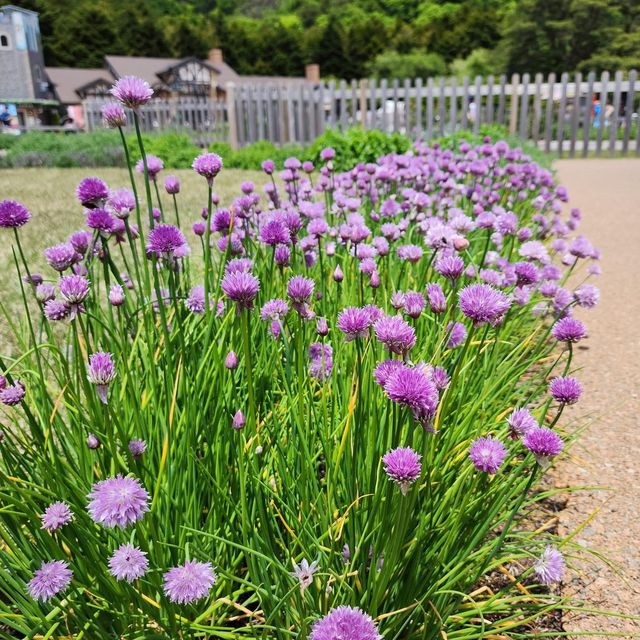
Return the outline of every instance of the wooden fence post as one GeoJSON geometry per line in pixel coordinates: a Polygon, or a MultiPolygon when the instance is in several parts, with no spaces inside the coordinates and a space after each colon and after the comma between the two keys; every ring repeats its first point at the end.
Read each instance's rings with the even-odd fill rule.
{"type": "Polygon", "coordinates": [[[367,103],[366,96],[367,80],[361,79],[359,83],[359,100],[360,120],[360,124],[364,130],[366,129],[367,123],[367,103]]]}
{"type": "Polygon", "coordinates": [[[229,143],[232,149],[237,149],[238,147],[237,122],[236,117],[235,92],[235,84],[232,82],[227,82],[226,87],[227,113],[229,129],[229,143]]]}
{"type": "Polygon", "coordinates": [[[512,74],[511,89],[510,117],[509,126],[509,133],[514,136],[517,130],[518,120],[519,89],[520,77],[518,73],[512,74]]]}

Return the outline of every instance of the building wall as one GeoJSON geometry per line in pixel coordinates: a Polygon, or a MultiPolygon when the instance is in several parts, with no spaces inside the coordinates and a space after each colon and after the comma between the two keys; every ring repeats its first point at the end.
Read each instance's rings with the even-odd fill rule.
{"type": "Polygon", "coordinates": [[[37,13],[8,6],[6,6],[0,8],[0,100],[24,100],[48,98],[48,93],[37,13]]]}

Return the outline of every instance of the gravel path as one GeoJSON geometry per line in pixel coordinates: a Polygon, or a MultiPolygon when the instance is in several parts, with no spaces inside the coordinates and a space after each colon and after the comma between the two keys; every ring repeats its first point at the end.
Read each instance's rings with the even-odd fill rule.
{"type": "MultiPolygon", "coordinates": [[[[599,508],[599,513],[574,537],[578,543],[601,552],[617,565],[613,570],[600,561],[583,565],[567,583],[565,593],[575,595],[595,608],[618,611],[631,616],[640,615],[640,326],[640,159],[568,160],[556,162],[559,180],[569,191],[571,205],[580,208],[583,214],[581,230],[602,252],[602,274],[596,283],[601,288],[601,302],[595,309],[580,315],[586,322],[590,336],[578,354],[577,363],[584,369],[577,374],[585,388],[584,399],[573,409],[572,418],[589,413],[591,424],[572,453],[572,459],[562,463],[555,472],[555,483],[602,487],[570,496],[567,509],[560,513],[561,528],[570,533],[599,508]]],[[[611,618],[579,612],[566,619],[566,629],[576,638],[580,632],[589,632],[599,639],[607,632],[615,632],[624,638],[640,638],[640,621],[611,618]]]]}

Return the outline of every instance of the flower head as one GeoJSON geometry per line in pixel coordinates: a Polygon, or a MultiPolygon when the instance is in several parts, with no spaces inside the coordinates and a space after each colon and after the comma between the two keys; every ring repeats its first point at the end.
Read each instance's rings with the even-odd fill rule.
{"type": "Polygon", "coordinates": [[[146,449],[146,442],[143,440],[134,438],[129,442],[128,449],[134,459],[138,459],[142,457],[146,449]]]}
{"type": "Polygon", "coordinates": [[[449,322],[447,325],[446,330],[449,335],[447,344],[448,348],[452,349],[457,347],[461,345],[466,338],[467,334],[466,328],[463,323],[457,322],[449,322]]]}
{"type": "Polygon", "coordinates": [[[50,504],[41,516],[42,522],[42,528],[52,532],[71,522],[73,518],[73,514],[66,503],[60,501],[50,504]]]}
{"type": "Polygon", "coordinates": [[[185,306],[191,313],[198,314],[203,314],[207,307],[205,300],[205,291],[203,285],[195,285],[190,291],[189,295],[184,302],[185,306]]]}
{"type": "Polygon", "coordinates": [[[547,545],[544,551],[534,564],[534,571],[540,581],[544,584],[551,584],[555,582],[559,582],[562,578],[564,574],[565,566],[563,555],[555,546],[547,545]]]}
{"type": "Polygon", "coordinates": [[[141,519],[148,510],[149,495],[137,478],[118,476],[100,481],[94,484],[88,496],[89,498],[88,510],[92,519],[97,523],[109,528],[118,527],[123,528],[141,519]]]}
{"type": "Polygon", "coordinates": [[[552,334],[558,341],[572,343],[580,341],[582,339],[587,336],[586,328],[582,322],[572,317],[568,316],[560,319],[555,323],[552,329],[552,334]]]}
{"type": "Polygon", "coordinates": [[[458,256],[452,255],[454,256],[446,256],[438,260],[435,265],[435,269],[439,274],[452,281],[456,281],[462,274],[465,266],[463,260],[458,256]]]}
{"type": "Polygon", "coordinates": [[[430,283],[425,287],[430,308],[433,313],[443,313],[447,307],[446,298],[442,289],[438,283],[430,283]]]}
{"type": "Polygon", "coordinates": [[[328,614],[314,623],[308,640],[382,640],[382,636],[378,633],[376,624],[371,617],[358,608],[347,606],[340,606],[330,610],[328,614]]]}
{"type": "Polygon", "coordinates": [[[149,564],[147,554],[131,544],[125,543],[115,550],[109,560],[109,572],[119,581],[124,580],[130,583],[146,574],[149,564]]]}
{"type": "Polygon", "coordinates": [[[333,357],[333,350],[330,344],[323,344],[319,342],[315,342],[310,345],[309,350],[309,374],[314,378],[322,382],[330,377],[333,364],[332,355],[333,357]]]}
{"type": "Polygon", "coordinates": [[[23,226],[31,219],[31,214],[25,206],[15,200],[0,200],[0,228],[18,228],[23,226]]]}
{"type": "Polygon", "coordinates": [[[556,456],[562,451],[563,443],[561,439],[552,429],[545,427],[535,427],[528,431],[523,437],[522,441],[524,446],[532,452],[540,465],[544,467],[548,466],[550,459],[556,456]]]}
{"type": "Polygon", "coordinates": [[[211,563],[204,563],[191,560],[186,562],[182,565],[172,568],[164,574],[164,592],[170,601],[179,604],[188,604],[206,597],[217,578],[211,563]]]}
{"type": "Polygon", "coordinates": [[[385,316],[375,321],[374,328],[376,338],[385,345],[390,352],[398,354],[405,354],[416,344],[416,336],[415,331],[401,316],[385,316]]]}
{"type": "Polygon", "coordinates": [[[171,256],[177,250],[187,243],[180,229],[172,225],[166,224],[159,224],[150,231],[147,246],[147,251],[158,256],[171,256]]]}
{"type": "Polygon", "coordinates": [[[25,388],[22,382],[19,381],[12,385],[7,385],[0,389],[0,403],[9,406],[14,406],[19,404],[24,399],[25,393],[25,388]]]}
{"type": "Polygon", "coordinates": [[[337,319],[337,326],[339,330],[345,334],[345,341],[351,341],[359,338],[363,338],[367,337],[369,328],[371,325],[371,316],[369,312],[366,308],[354,307],[347,307],[340,312],[337,319]]]}
{"type": "Polygon", "coordinates": [[[127,122],[125,110],[118,104],[114,103],[110,103],[102,106],[102,117],[104,125],[109,128],[116,128],[125,126],[127,122]]]}
{"type": "Polygon", "coordinates": [[[192,164],[192,168],[200,175],[206,178],[209,183],[211,184],[222,168],[223,165],[222,158],[215,153],[205,152],[195,158],[192,164]]]}
{"type": "Polygon", "coordinates": [[[44,312],[45,316],[48,320],[59,321],[68,317],[71,311],[70,306],[67,302],[61,300],[51,299],[46,302],[44,306],[44,312]]]}
{"type": "Polygon", "coordinates": [[[87,371],[87,378],[89,382],[97,386],[98,395],[105,405],[107,401],[108,385],[113,381],[116,376],[115,362],[111,353],[105,352],[97,352],[90,355],[87,371]]]}
{"type": "Polygon", "coordinates": [[[575,378],[566,376],[568,377],[557,377],[552,380],[549,387],[549,391],[550,393],[556,401],[562,404],[573,404],[578,401],[582,393],[582,387],[579,381],[575,378]]]}
{"type": "Polygon", "coordinates": [[[385,392],[391,401],[407,406],[415,417],[425,428],[430,429],[431,420],[435,414],[439,398],[437,388],[424,366],[409,367],[404,365],[391,372],[384,385],[385,392]]]}
{"type": "Polygon", "coordinates": [[[419,478],[421,471],[420,455],[409,447],[400,447],[390,451],[383,456],[384,471],[392,480],[398,484],[403,495],[407,493],[409,486],[419,478]]]}
{"type": "Polygon", "coordinates": [[[165,190],[168,194],[173,195],[180,193],[180,182],[178,177],[171,175],[165,177],[164,184],[165,190]]]}
{"type": "MultiPolygon", "coordinates": [[[[146,156],[146,169],[150,180],[155,181],[158,175],[164,168],[164,163],[160,158],[154,155],[148,154],[146,156]]],[[[136,164],[136,171],[142,174],[146,173],[143,159],[140,159],[136,164]]]]}
{"type": "Polygon", "coordinates": [[[60,292],[65,301],[71,305],[79,305],[86,299],[89,293],[89,282],[84,276],[76,275],[69,275],[65,276],[62,276],[59,283],[60,292]]]}
{"type": "Polygon", "coordinates": [[[108,205],[117,218],[126,219],[135,208],[136,204],[134,193],[129,189],[124,188],[111,192],[108,201],[108,205]]]}
{"type": "Polygon", "coordinates": [[[241,271],[226,272],[221,284],[222,291],[233,301],[236,302],[239,309],[245,308],[249,309],[253,308],[253,302],[257,295],[260,287],[259,279],[249,272],[241,271]]]}
{"type": "Polygon", "coordinates": [[[295,304],[302,305],[308,303],[314,290],[315,283],[313,279],[298,275],[299,276],[293,276],[289,281],[287,287],[287,295],[295,304]]]}
{"type": "Polygon", "coordinates": [[[153,91],[148,83],[143,79],[133,76],[125,76],[117,81],[110,90],[110,93],[125,106],[132,109],[136,109],[148,103],[153,95],[153,91]]]}
{"type": "Polygon", "coordinates": [[[318,561],[313,561],[310,565],[304,557],[299,564],[294,564],[294,571],[290,573],[294,577],[298,579],[301,593],[313,583],[313,577],[318,569],[318,561]]]}
{"type": "Polygon", "coordinates": [[[70,583],[72,578],[72,571],[68,568],[69,564],[64,561],[55,560],[42,563],[39,569],[36,570],[33,577],[28,584],[28,590],[33,599],[45,602],[66,589],[70,583]]]}
{"type": "Polygon", "coordinates": [[[510,428],[510,433],[512,438],[516,438],[524,435],[531,430],[539,426],[536,420],[526,408],[519,408],[513,410],[511,414],[507,417],[507,422],[510,428]]]}
{"type": "Polygon", "coordinates": [[[509,308],[511,303],[507,297],[501,292],[489,285],[483,284],[472,284],[462,289],[459,294],[459,300],[462,313],[473,321],[475,325],[486,323],[496,324],[500,322],[509,308]]]}
{"type": "Polygon", "coordinates": [[[116,228],[117,222],[111,214],[106,209],[100,208],[93,208],[88,213],[86,219],[86,223],[89,228],[104,232],[105,233],[112,233],[116,228]]]}
{"type": "Polygon", "coordinates": [[[98,177],[86,177],[81,181],[76,189],[76,195],[82,206],[91,209],[102,206],[106,201],[109,196],[109,190],[107,184],[98,177]]]}
{"type": "Polygon", "coordinates": [[[469,450],[469,456],[477,470],[493,474],[495,474],[502,464],[507,453],[507,450],[501,441],[491,437],[483,437],[475,440],[472,444],[469,450]]]}
{"type": "Polygon", "coordinates": [[[61,244],[46,248],[43,253],[45,258],[51,267],[57,271],[62,272],[66,270],[81,257],[70,243],[63,243],[61,244]]]}

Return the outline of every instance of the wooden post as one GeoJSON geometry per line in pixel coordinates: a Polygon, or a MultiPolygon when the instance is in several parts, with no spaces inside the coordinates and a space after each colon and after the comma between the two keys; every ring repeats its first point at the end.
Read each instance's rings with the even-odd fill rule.
{"type": "Polygon", "coordinates": [[[626,98],[624,132],[622,153],[626,156],[629,146],[632,118],[633,106],[634,102],[635,84],[637,78],[637,74],[636,70],[631,70],[628,77],[628,89],[626,98]]]}
{"type": "Polygon", "coordinates": [[[232,149],[238,149],[238,139],[236,114],[235,93],[235,83],[229,81],[226,85],[226,96],[227,116],[229,128],[229,143],[232,149]]]}
{"type": "Polygon", "coordinates": [[[422,78],[417,78],[415,83],[416,87],[416,115],[415,136],[414,140],[422,140],[422,131],[423,127],[422,120],[422,78]]]}
{"type": "Polygon", "coordinates": [[[451,81],[451,92],[450,113],[450,134],[454,134],[456,130],[457,122],[457,85],[456,78],[452,76],[451,81]]]}
{"type": "Polygon", "coordinates": [[[587,80],[588,84],[583,125],[583,136],[582,157],[587,157],[589,149],[590,136],[592,120],[591,121],[592,111],[593,89],[595,78],[595,74],[593,71],[588,73],[587,80]]]}
{"type": "Polygon", "coordinates": [[[522,80],[522,98],[520,112],[520,136],[523,140],[528,138],[528,111],[529,99],[528,90],[530,77],[528,73],[524,73],[522,80]]]}
{"type": "Polygon", "coordinates": [[[482,104],[481,91],[482,79],[480,76],[476,76],[475,81],[474,91],[475,111],[475,118],[472,124],[473,133],[477,135],[479,132],[482,116],[482,104]]]}
{"type": "Polygon", "coordinates": [[[556,78],[555,73],[551,72],[548,77],[548,91],[545,118],[545,138],[544,149],[546,153],[550,153],[550,147],[552,132],[553,109],[554,105],[555,82],[556,78]]]}
{"type": "Polygon", "coordinates": [[[563,154],[563,145],[566,121],[566,101],[567,95],[568,73],[564,72],[561,76],[561,92],[558,116],[557,132],[556,136],[558,139],[558,154],[561,158],[563,154]]]}
{"type": "Polygon", "coordinates": [[[541,118],[542,113],[541,108],[541,88],[543,77],[541,73],[537,73],[535,77],[535,90],[533,110],[532,140],[537,143],[539,138],[541,118]]]}
{"type": "Polygon", "coordinates": [[[494,118],[494,100],[493,96],[494,86],[494,75],[489,75],[487,79],[487,88],[486,111],[486,116],[485,121],[489,124],[493,124],[494,118]]]}
{"type": "Polygon", "coordinates": [[[364,130],[367,128],[367,100],[366,98],[367,80],[362,78],[359,82],[359,102],[360,120],[360,124],[364,130]]]}
{"type": "Polygon", "coordinates": [[[600,91],[599,100],[600,104],[599,125],[597,132],[596,151],[596,157],[601,155],[603,137],[605,125],[605,108],[607,103],[609,76],[609,71],[604,71],[601,76],[600,91]]]}
{"type": "Polygon", "coordinates": [[[511,88],[510,120],[509,123],[509,132],[512,136],[516,134],[518,123],[518,109],[519,95],[518,97],[519,90],[520,78],[519,74],[516,73],[512,75],[511,88]]]}
{"type": "MultiPolygon", "coordinates": [[[[576,144],[581,106],[580,102],[582,78],[582,73],[576,73],[574,85],[575,87],[573,102],[573,108],[571,114],[571,134],[569,154],[571,158],[575,156],[576,144]]],[[[590,108],[588,104],[586,108],[590,108]]]]}
{"type": "Polygon", "coordinates": [[[613,100],[613,104],[614,110],[612,116],[612,120],[609,124],[610,135],[609,142],[609,155],[611,156],[615,155],[617,140],[617,135],[619,120],[619,113],[621,102],[621,92],[622,72],[618,70],[615,74],[615,86],[613,100]]]}

